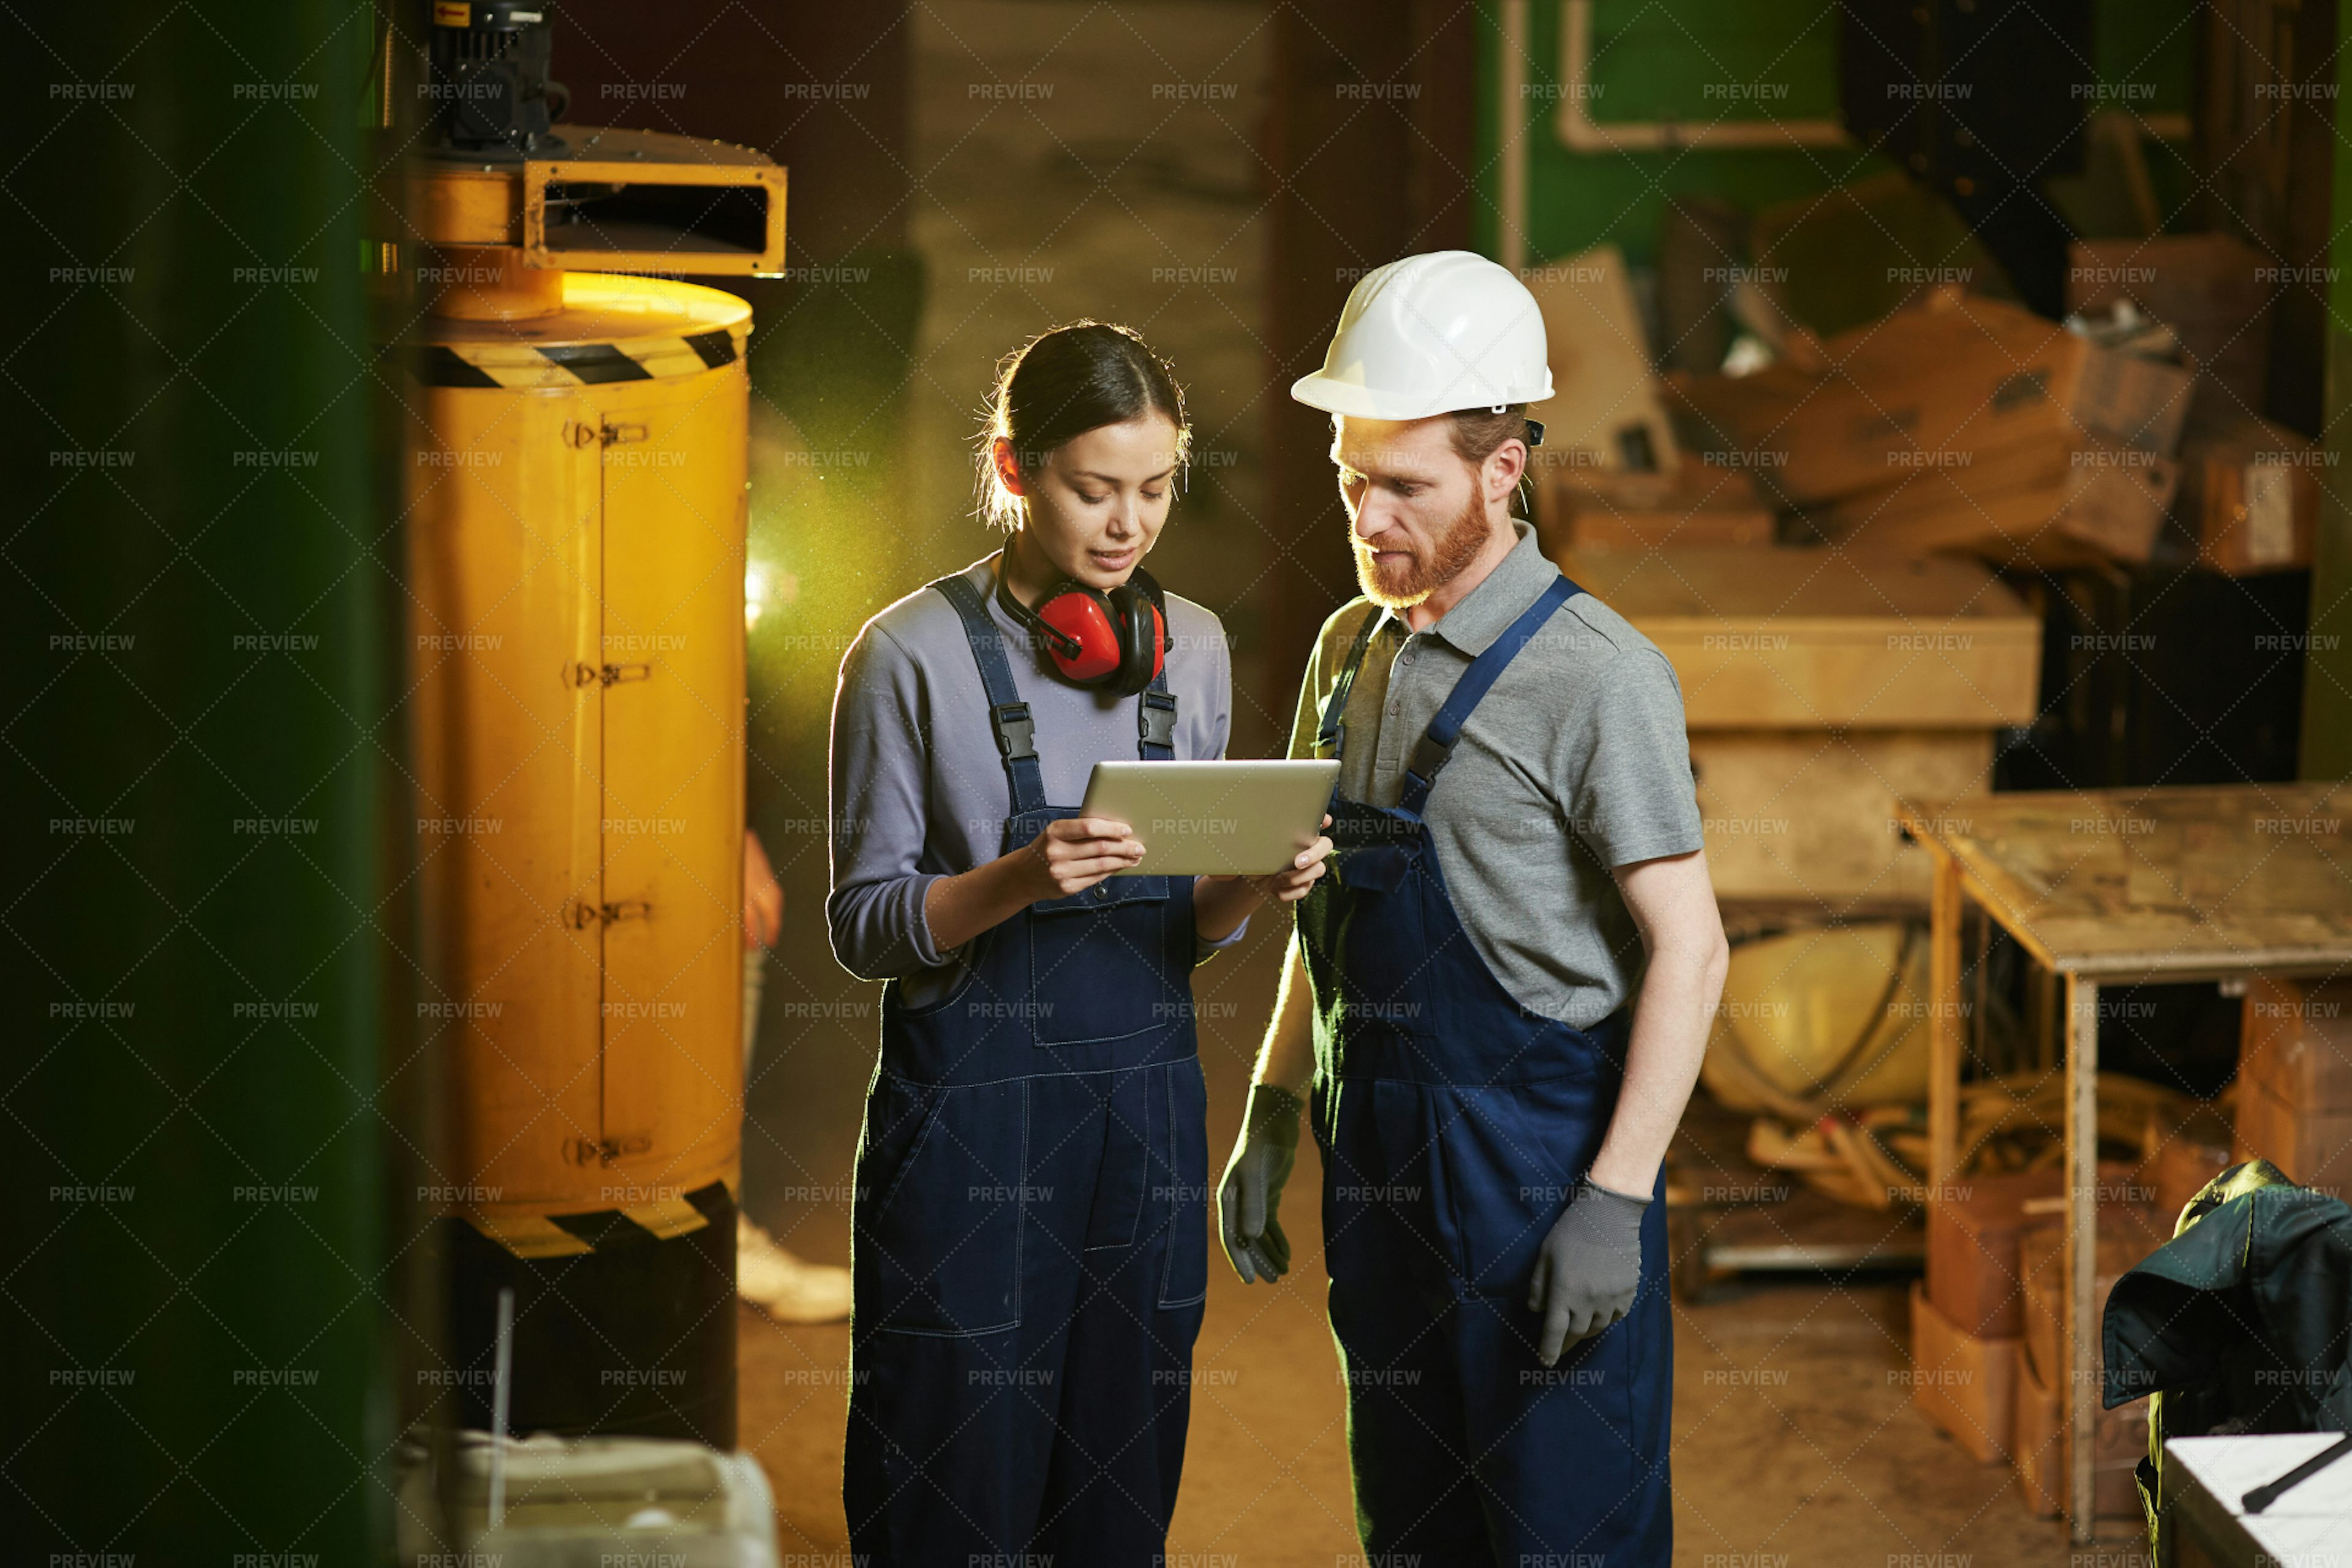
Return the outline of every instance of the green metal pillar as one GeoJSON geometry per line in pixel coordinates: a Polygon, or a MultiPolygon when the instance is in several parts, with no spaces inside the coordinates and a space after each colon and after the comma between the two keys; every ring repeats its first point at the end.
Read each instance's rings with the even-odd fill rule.
{"type": "Polygon", "coordinates": [[[386,1330],[399,1291],[386,1163],[406,1135],[384,1111],[388,1062],[404,1042],[399,889],[407,855],[396,695],[398,532],[378,490],[390,470],[362,269],[371,8],[309,0],[239,7],[126,0],[18,13],[7,45],[16,123],[7,162],[6,523],[0,535],[9,692],[0,710],[7,870],[0,905],[10,1247],[1,1273],[10,1563],[352,1564],[381,1560],[391,1508],[378,1477],[396,1425],[386,1330]]]}

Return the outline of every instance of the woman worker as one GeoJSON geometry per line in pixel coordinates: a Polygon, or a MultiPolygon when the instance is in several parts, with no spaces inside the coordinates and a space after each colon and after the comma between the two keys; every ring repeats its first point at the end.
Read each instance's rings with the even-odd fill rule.
{"type": "Polygon", "coordinates": [[[1005,360],[979,454],[984,512],[1010,532],[1003,550],[890,605],[868,622],[844,660],[832,735],[833,888],[827,911],[837,958],[859,977],[885,979],[880,1059],[869,1089],[854,1190],[852,1370],[844,1489],[853,1555],[877,1567],[990,1560],[1147,1564],[1162,1553],[1187,1433],[1191,1357],[1205,1300],[1207,1201],[1203,1083],[1196,1055],[1190,970],[1236,939],[1261,898],[1296,902],[1320,873],[1325,840],[1269,879],[1120,876],[1145,856],[1131,826],[1076,812],[1097,759],[1218,759],[1230,729],[1230,664],[1220,622],[1202,605],[1163,592],[1141,565],[1163,526],[1190,437],[1180,391],[1164,363],[1125,328],[1085,321],[1046,331],[1005,360]]]}

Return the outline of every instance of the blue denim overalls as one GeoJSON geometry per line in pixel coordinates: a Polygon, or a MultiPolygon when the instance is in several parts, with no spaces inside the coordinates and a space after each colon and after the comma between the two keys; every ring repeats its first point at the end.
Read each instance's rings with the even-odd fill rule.
{"type": "MultiPolygon", "coordinates": [[[[1344,1365],[1359,1530],[1370,1560],[1443,1564],[1664,1564],[1672,1554],[1668,1453],[1672,1349],[1663,1178],[1642,1226],[1642,1289],[1629,1319],[1573,1346],[1549,1369],[1535,1356],[1541,1319],[1525,1302],[1538,1249],[1601,1145],[1621,1087],[1630,1007],[1583,1031],[1524,1008],[1506,991],[1469,939],[1450,900],[1423,812],[1432,786],[1478,701],[1521,648],[1579,588],[1561,576],[1464,672],[1412,755],[1398,808],[1334,798],[1334,866],[1301,903],[1297,930],[1316,1008],[1317,1067],[1311,1116],[1325,1170],[1323,1215],[1332,1326],[1344,1365]]],[[[1348,695],[1378,618],[1368,616],[1322,715],[1317,754],[1340,755],[1348,695]]]]}
{"type": "MultiPolygon", "coordinates": [[[[1081,894],[1035,903],[974,940],[967,977],[943,1000],[911,1007],[894,980],[884,990],[881,1058],[868,1094],[853,1199],[855,1308],[844,1491],[853,1556],[874,1568],[1020,1561],[1147,1565],[1162,1552],[1184,1452],[1192,1358],[1206,1291],[1207,1202],[1204,1085],[1197,1058],[1190,974],[1196,952],[1190,878],[1110,878],[1081,894]]],[[[1077,808],[1045,804],[1040,764],[1003,643],[978,589],[958,574],[931,584],[956,604],[980,668],[1013,797],[1002,844],[1009,853],[1077,808]]],[[[1162,672],[1139,698],[1139,756],[1171,760],[1178,706],[1162,672]]]]}

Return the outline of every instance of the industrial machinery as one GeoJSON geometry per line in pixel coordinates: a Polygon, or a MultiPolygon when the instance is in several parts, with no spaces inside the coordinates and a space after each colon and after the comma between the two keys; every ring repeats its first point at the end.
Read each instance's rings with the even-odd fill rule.
{"type": "Polygon", "coordinates": [[[782,266],[784,171],[759,153],[697,138],[560,123],[561,87],[548,79],[550,7],[541,2],[428,0],[424,89],[434,118],[405,195],[423,317],[399,345],[412,418],[406,519],[413,741],[428,1008],[447,1063],[450,1167],[435,1193],[451,1284],[449,1335],[462,1425],[488,1426],[493,1303],[502,1287],[515,1290],[510,1431],[690,1436],[726,1448],[734,1437],[734,1231],[740,1142],[745,550],[749,307],[739,296],[676,280],[676,274],[770,275],[782,266]]]}

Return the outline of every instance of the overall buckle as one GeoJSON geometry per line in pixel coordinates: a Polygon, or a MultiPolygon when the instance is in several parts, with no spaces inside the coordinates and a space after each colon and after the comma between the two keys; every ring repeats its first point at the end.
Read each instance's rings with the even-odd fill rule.
{"type": "Polygon", "coordinates": [[[1425,734],[1416,746],[1408,765],[1408,773],[1420,781],[1424,790],[1433,787],[1439,773],[1450,760],[1453,748],[1425,734]]]}
{"type": "Polygon", "coordinates": [[[1178,703],[1175,693],[1147,689],[1140,694],[1141,701],[1139,712],[1139,732],[1145,744],[1171,748],[1178,717],[1178,703]]]}
{"type": "Polygon", "coordinates": [[[992,706],[991,714],[996,744],[1001,755],[1007,761],[1015,761],[1036,756],[1034,742],[1034,723],[1027,703],[1017,701],[992,706]]]}

